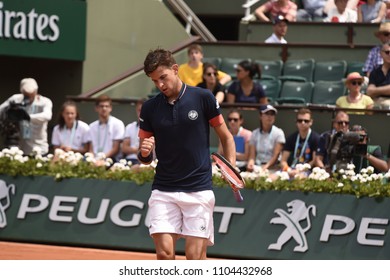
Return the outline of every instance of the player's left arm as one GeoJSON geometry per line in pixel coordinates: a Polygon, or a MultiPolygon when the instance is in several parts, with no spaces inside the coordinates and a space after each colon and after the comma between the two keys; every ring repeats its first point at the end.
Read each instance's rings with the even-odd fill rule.
{"type": "Polygon", "coordinates": [[[223,153],[226,159],[234,166],[236,165],[236,155],[234,138],[228,129],[225,122],[224,122],[219,125],[214,127],[214,129],[218,136],[223,149],[223,153]]]}

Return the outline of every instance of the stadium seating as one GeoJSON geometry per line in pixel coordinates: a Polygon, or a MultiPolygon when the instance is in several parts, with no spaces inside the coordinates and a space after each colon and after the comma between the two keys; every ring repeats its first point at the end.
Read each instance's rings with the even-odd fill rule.
{"type": "Polygon", "coordinates": [[[220,69],[222,59],[219,57],[204,57],[203,60],[204,64],[206,62],[213,64],[218,68],[216,69],[220,69]]]}
{"type": "Polygon", "coordinates": [[[283,75],[278,77],[283,81],[289,80],[292,81],[300,81],[309,82],[313,81],[313,75],[315,64],[315,60],[313,59],[305,59],[301,60],[288,60],[284,63],[283,68],[283,75]]]}
{"type": "Polygon", "coordinates": [[[314,82],[319,81],[339,81],[345,77],[347,69],[347,62],[344,60],[339,60],[337,61],[325,61],[327,62],[317,61],[315,62],[314,75],[314,82]]]}
{"type": "Polygon", "coordinates": [[[337,98],[343,95],[345,95],[346,91],[345,85],[343,81],[317,81],[314,85],[313,93],[312,98],[312,104],[326,105],[335,105],[337,98]]]}
{"type": "Polygon", "coordinates": [[[279,104],[306,104],[312,102],[312,95],[314,86],[314,82],[303,82],[289,81],[285,81],[282,86],[280,94],[280,97],[275,100],[279,104]]]}
{"type": "Polygon", "coordinates": [[[268,60],[270,61],[262,60],[255,60],[255,63],[258,63],[261,67],[262,78],[263,80],[268,79],[276,79],[280,76],[282,75],[283,63],[283,61],[279,60],[268,60]]]}
{"type": "Polygon", "coordinates": [[[239,58],[235,58],[223,57],[221,60],[221,64],[219,70],[220,70],[228,74],[233,78],[231,79],[236,79],[236,71],[235,71],[237,64],[244,60],[249,60],[251,59],[239,58]]]}
{"type": "Polygon", "coordinates": [[[281,87],[281,81],[279,80],[273,79],[275,80],[269,79],[264,79],[266,80],[262,80],[258,81],[262,86],[268,99],[269,104],[270,103],[274,103],[277,98],[279,98],[280,91],[281,87]]]}

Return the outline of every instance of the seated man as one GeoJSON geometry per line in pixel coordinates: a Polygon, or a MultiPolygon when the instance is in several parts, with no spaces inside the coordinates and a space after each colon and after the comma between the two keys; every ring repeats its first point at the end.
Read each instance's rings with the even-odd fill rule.
{"type": "Polygon", "coordinates": [[[382,45],[381,51],[381,55],[383,59],[383,64],[375,69],[370,73],[369,80],[369,84],[367,88],[367,95],[371,97],[374,101],[374,107],[378,107],[386,109],[390,108],[390,77],[389,73],[390,67],[390,43],[386,42],[386,43],[382,45]]]}
{"type": "MultiPolygon", "coordinates": [[[[188,55],[188,62],[179,66],[178,74],[181,80],[186,84],[192,86],[196,86],[203,81],[203,77],[202,79],[203,73],[203,61],[202,63],[203,55],[203,50],[201,46],[197,44],[193,44],[189,46],[187,53],[188,55]]],[[[230,75],[221,71],[218,71],[218,79],[221,85],[224,85],[232,79],[230,75]]]]}
{"type": "Polygon", "coordinates": [[[316,153],[320,136],[319,134],[311,129],[313,122],[312,115],[310,110],[306,108],[302,108],[297,111],[296,119],[297,131],[293,133],[286,139],[286,143],[283,149],[281,162],[280,164],[283,171],[288,171],[291,177],[293,177],[299,172],[295,170],[296,164],[301,164],[308,163],[312,168],[315,164],[316,157],[316,153]]]}
{"type": "Polygon", "coordinates": [[[316,166],[325,169],[329,172],[331,171],[331,167],[329,165],[329,160],[327,150],[329,142],[330,137],[337,132],[341,132],[346,133],[349,129],[349,115],[344,111],[341,110],[336,112],[336,115],[332,121],[332,125],[333,129],[325,132],[320,135],[316,156],[316,166]]]}
{"type": "Polygon", "coordinates": [[[360,172],[361,169],[370,166],[374,167],[374,173],[388,172],[388,166],[383,156],[381,148],[379,145],[368,145],[369,141],[368,133],[367,129],[359,125],[354,125],[350,130],[359,134],[361,138],[358,144],[355,148],[355,154],[354,152],[353,162],[355,166],[355,172],[360,172]],[[366,148],[364,155],[357,151],[358,145],[361,145],[366,148]]]}
{"type": "Polygon", "coordinates": [[[285,17],[281,16],[283,15],[279,15],[273,19],[272,24],[273,22],[273,28],[272,26],[273,31],[272,35],[265,40],[265,43],[269,43],[286,44],[287,42],[285,38],[284,38],[287,32],[288,26],[287,27],[288,21],[285,17]]]}

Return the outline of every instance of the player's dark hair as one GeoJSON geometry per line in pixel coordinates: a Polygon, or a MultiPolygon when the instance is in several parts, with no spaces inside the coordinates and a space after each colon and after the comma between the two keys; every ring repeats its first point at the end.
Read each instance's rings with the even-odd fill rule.
{"type": "Polygon", "coordinates": [[[168,68],[172,67],[176,62],[171,52],[170,51],[159,48],[155,49],[157,50],[150,50],[146,57],[144,61],[144,71],[147,76],[148,76],[153,72],[160,66],[164,66],[168,68]]]}

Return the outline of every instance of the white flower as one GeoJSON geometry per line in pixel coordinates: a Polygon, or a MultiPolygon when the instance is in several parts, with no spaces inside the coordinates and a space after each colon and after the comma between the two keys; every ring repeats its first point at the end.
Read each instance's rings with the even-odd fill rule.
{"type": "Polygon", "coordinates": [[[32,151],[33,153],[33,154],[37,155],[41,155],[42,153],[42,149],[40,147],[36,146],[35,146],[32,151]]]}
{"type": "Polygon", "coordinates": [[[42,163],[38,162],[36,165],[37,168],[41,168],[43,166],[42,163]]]}
{"type": "Polygon", "coordinates": [[[367,167],[367,172],[370,174],[374,173],[374,167],[370,166],[367,167]]]}
{"type": "Polygon", "coordinates": [[[339,182],[337,186],[337,187],[341,187],[340,188],[344,186],[344,184],[340,182],[339,182]]]}
{"type": "Polygon", "coordinates": [[[360,171],[361,174],[366,174],[368,170],[366,168],[362,168],[360,171]]]}
{"type": "Polygon", "coordinates": [[[344,174],[345,172],[345,170],[343,169],[341,169],[337,172],[340,174],[344,174]]]}
{"type": "Polygon", "coordinates": [[[347,164],[347,169],[350,170],[354,170],[355,169],[355,165],[351,163],[347,164]]]}

